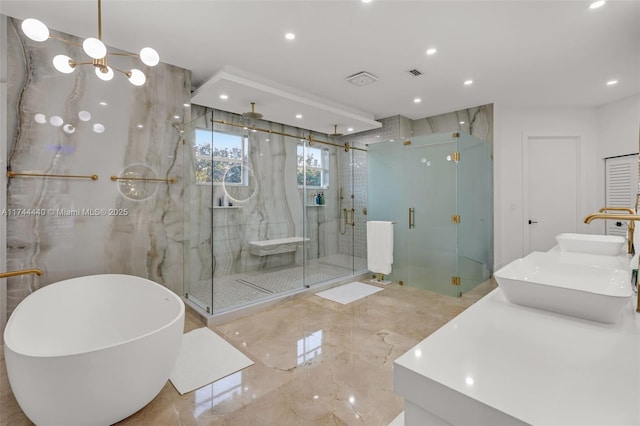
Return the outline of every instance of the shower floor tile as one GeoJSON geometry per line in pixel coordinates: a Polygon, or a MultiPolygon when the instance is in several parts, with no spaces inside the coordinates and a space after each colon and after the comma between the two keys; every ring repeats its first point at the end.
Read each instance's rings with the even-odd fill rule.
{"type": "Polygon", "coordinates": [[[213,312],[217,312],[246,304],[273,296],[297,291],[303,288],[303,276],[310,285],[345,276],[351,275],[354,263],[357,271],[366,270],[366,259],[349,257],[344,255],[335,254],[312,260],[305,269],[300,265],[248,272],[213,278],[213,295],[211,288],[211,279],[192,283],[189,291],[190,297],[200,304],[211,307],[213,312]]]}

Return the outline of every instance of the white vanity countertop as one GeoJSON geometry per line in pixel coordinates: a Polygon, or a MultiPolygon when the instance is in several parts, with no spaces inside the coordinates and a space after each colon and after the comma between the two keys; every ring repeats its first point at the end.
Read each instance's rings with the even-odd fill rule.
{"type": "MultiPolygon", "coordinates": [[[[526,423],[537,425],[640,425],[640,315],[635,312],[635,294],[616,324],[605,324],[565,316],[512,304],[506,301],[499,287],[396,360],[395,384],[397,393],[429,411],[435,391],[448,392],[465,400],[474,400],[473,404],[495,410],[526,423]]],[[[445,421],[447,408],[435,407],[445,421]]],[[[456,417],[454,410],[464,410],[464,406],[458,405],[449,411],[456,417]]]]}

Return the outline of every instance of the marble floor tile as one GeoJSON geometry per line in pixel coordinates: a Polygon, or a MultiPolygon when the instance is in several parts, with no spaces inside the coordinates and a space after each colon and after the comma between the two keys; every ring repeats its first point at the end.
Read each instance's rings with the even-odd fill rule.
{"type": "MultiPolygon", "coordinates": [[[[388,425],[403,409],[403,400],[393,393],[393,361],[416,344],[496,287],[492,279],[458,299],[394,283],[384,287],[383,291],[347,305],[340,305],[312,294],[285,301],[266,310],[213,327],[222,337],[255,361],[254,365],[195,391],[181,396],[168,381],[156,398],[140,411],[117,424],[126,426],[145,425],[161,426],[184,425],[388,425]]],[[[8,384],[4,355],[0,353],[0,425],[32,425],[20,409],[8,384]]],[[[188,308],[185,317],[185,332],[204,326],[201,318],[188,308]]]]}

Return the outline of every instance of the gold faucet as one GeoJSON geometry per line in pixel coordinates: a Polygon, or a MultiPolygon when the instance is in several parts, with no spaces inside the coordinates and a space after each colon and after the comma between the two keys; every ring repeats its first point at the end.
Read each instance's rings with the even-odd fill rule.
{"type": "Polygon", "coordinates": [[[588,224],[591,220],[600,218],[603,219],[613,219],[622,221],[629,220],[628,233],[628,254],[634,254],[634,247],[633,247],[635,228],[635,220],[629,218],[635,214],[632,208],[620,207],[604,207],[599,210],[600,214],[594,214],[587,216],[583,221],[588,224]],[[625,214],[613,214],[616,218],[603,217],[603,215],[606,215],[605,211],[624,211],[629,213],[629,215],[625,214]]]}
{"type": "Polygon", "coordinates": [[[0,273],[0,279],[2,278],[6,278],[18,276],[22,275],[33,274],[40,276],[43,274],[43,271],[39,269],[26,269],[28,270],[23,270],[8,272],[0,273]]]}
{"type": "MultiPolygon", "coordinates": [[[[635,221],[640,221],[640,215],[632,214],[618,214],[600,213],[596,213],[588,216],[584,218],[584,223],[589,224],[592,220],[597,219],[607,219],[625,221],[629,220],[629,234],[633,239],[633,230],[635,221]]],[[[636,312],[640,313],[640,286],[636,283],[637,292],[638,296],[636,312]]],[[[633,252],[631,248],[633,243],[632,238],[629,241],[629,253],[633,252]]],[[[639,264],[637,269],[638,269],[640,273],[640,259],[639,264]]]]}
{"type": "Polygon", "coordinates": [[[625,211],[632,215],[636,213],[635,212],[632,208],[624,207],[602,207],[604,208],[600,208],[599,211],[600,213],[604,213],[608,211],[625,211]]]}

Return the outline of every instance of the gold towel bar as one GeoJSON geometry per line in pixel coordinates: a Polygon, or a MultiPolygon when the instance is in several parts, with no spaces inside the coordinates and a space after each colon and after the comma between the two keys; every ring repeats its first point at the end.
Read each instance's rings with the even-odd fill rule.
{"type": "Polygon", "coordinates": [[[113,175],[115,176],[111,176],[111,181],[124,180],[146,181],[166,182],[171,183],[176,183],[176,179],[174,178],[165,179],[155,178],[151,178],[129,177],[120,177],[113,175]]]}
{"type": "Polygon", "coordinates": [[[6,175],[10,178],[17,177],[39,177],[62,178],[71,178],[86,179],[90,179],[95,181],[99,179],[99,175],[59,175],[51,174],[29,173],[20,173],[11,171],[7,171],[6,175]]]}
{"type": "Polygon", "coordinates": [[[18,276],[22,275],[33,274],[40,276],[43,274],[43,271],[39,269],[28,269],[26,270],[13,271],[11,272],[0,273],[0,278],[6,278],[18,276]]]}

